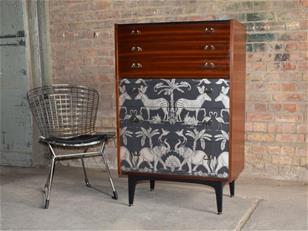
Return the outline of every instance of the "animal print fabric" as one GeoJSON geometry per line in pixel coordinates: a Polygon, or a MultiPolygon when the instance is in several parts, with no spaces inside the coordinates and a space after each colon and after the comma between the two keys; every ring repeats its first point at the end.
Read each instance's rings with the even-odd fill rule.
{"type": "Polygon", "coordinates": [[[121,79],[119,91],[120,109],[120,154],[121,168],[123,172],[146,172],[167,174],[205,176],[224,178],[228,177],[229,137],[229,81],[224,79],[121,79]]]}

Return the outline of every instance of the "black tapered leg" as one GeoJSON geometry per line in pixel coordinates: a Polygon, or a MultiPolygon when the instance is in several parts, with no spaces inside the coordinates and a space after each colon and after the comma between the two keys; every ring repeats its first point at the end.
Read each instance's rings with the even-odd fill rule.
{"type": "Polygon", "coordinates": [[[150,180],[150,190],[153,191],[155,187],[155,180],[150,180]]]}
{"type": "Polygon", "coordinates": [[[230,195],[230,197],[233,197],[234,196],[235,188],[235,181],[233,181],[229,183],[230,195]]]}
{"type": "Polygon", "coordinates": [[[221,182],[217,182],[214,187],[216,196],[217,210],[218,214],[221,214],[222,212],[223,196],[223,183],[221,182]]]}
{"type": "Polygon", "coordinates": [[[136,180],[135,176],[128,176],[128,186],[129,196],[128,194],[129,200],[129,206],[132,206],[134,201],[134,197],[136,185],[136,180]]]}

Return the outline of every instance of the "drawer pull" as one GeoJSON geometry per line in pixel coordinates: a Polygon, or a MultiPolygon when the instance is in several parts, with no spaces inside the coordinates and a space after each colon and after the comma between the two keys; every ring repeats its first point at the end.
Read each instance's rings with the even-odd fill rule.
{"type": "Polygon", "coordinates": [[[131,66],[132,69],[138,69],[142,68],[142,64],[138,62],[136,63],[132,63],[131,66]]]}
{"type": "Polygon", "coordinates": [[[215,46],[213,45],[205,45],[204,48],[204,50],[215,50],[215,46]]]}
{"type": "Polygon", "coordinates": [[[210,32],[214,32],[216,30],[212,27],[208,28],[207,26],[204,30],[206,33],[210,32]]]}
{"type": "Polygon", "coordinates": [[[215,64],[212,62],[205,62],[204,65],[205,68],[210,69],[214,69],[215,68],[215,64]]]}
{"type": "Polygon", "coordinates": [[[130,34],[133,35],[140,35],[141,33],[141,31],[137,29],[135,30],[131,30],[130,34]]]}
{"type": "Polygon", "coordinates": [[[138,51],[136,52],[141,52],[142,50],[142,48],[138,46],[135,46],[131,47],[131,49],[132,52],[138,51]]]}

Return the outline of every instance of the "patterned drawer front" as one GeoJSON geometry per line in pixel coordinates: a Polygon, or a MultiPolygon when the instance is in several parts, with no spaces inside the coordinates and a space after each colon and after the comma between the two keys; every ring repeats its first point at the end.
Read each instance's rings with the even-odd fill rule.
{"type": "Polygon", "coordinates": [[[128,41],[155,41],[155,37],[162,41],[201,41],[205,39],[208,41],[228,41],[229,39],[230,26],[228,22],[222,22],[188,23],[184,23],[178,24],[174,23],[164,24],[164,26],[157,24],[122,25],[118,26],[118,39],[123,42],[128,41]]]}
{"type": "Polygon", "coordinates": [[[229,129],[229,116],[228,81],[221,79],[184,79],[180,80],[170,79],[166,80],[154,79],[143,80],[139,79],[122,79],[120,85],[120,96],[121,160],[122,171],[130,171],[168,173],[183,175],[194,175],[224,177],[228,177],[228,151],[229,129]]]}
{"type": "Polygon", "coordinates": [[[229,54],[229,43],[225,42],[221,42],[215,41],[211,42],[199,41],[168,41],[164,42],[158,41],[148,41],[144,42],[136,41],[127,41],[129,42],[119,44],[118,50],[120,59],[124,57],[136,58],[140,60],[146,58],[150,58],[154,56],[163,57],[172,57],[176,59],[179,57],[201,57],[208,58],[219,57],[223,57],[228,58],[229,54]]]}
{"type": "Polygon", "coordinates": [[[183,175],[198,175],[203,176],[228,177],[228,132],[223,130],[215,130],[211,131],[201,126],[194,127],[181,125],[175,126],[171,126],[160,124],[141,123],[136,126],[124,126],[121,123],[121,147],[120,151],[121,157],[121,167],[123,171],[151,172],[168,174],[169,173],[183,175]]]}
{"type": "Polygon", "coordinates": [[[229,108],[229,80],[223,79],[121,79],[119,92],[120,98],[120,106],[126,107],[147,108],[151,111],[151,108],[168,108],[168,118],[175,117],[175,108],[194,108],[198,109],[205,108],[213,108],[220,109],[229,108]]]}

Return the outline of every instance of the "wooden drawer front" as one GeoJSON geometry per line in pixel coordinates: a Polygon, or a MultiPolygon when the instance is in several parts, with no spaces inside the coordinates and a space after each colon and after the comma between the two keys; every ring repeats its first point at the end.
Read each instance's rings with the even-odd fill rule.
{"type": "Polygon", "coordinates": [[[229,37],[230,27],[228,22],[209,22],[205,23],[183,23],[179,24],[175,23],[167,24],[156,24],[122,25],[118,26],[118,38],[120,42],[129,41],[154,41],[158,39],[161,41],[201,41],[205,39],[208,41],[228,41],[229,37]]]}
{"type": "Polygon", "coordinates": [[[182,175],[196,175],[205,176],[228,177],[229,105],[229,81],[222,79],[170,79],[166,80],[160,79],[122,79],[120,83],[120,105],[121,151],[121,165],[123,171],[134,171],[147,172],[170,173],[182,175]]]}
{"type": "Polygon", "coordinates": [[[122,77],[151,77],[155,76],[160,77],[166,77],[171,76],[182,77],[190,75],[193,76],[209,76],[222,77],[228,78],[229,74],[229,63],[228,59],[224,58],[216,58],[186,57],[166,58],[144,57],[139,59],[136,55],[131,57],[119,57],[119,75],[122,77]]]}
{"type": "Polygon", "coordinates": [[[143,58],[158,57],[176,58],[181,57],[198,57],[205,58],[216,57],[220,57],[229,58],[229,43],[223,42],[209,42],[201,41],[181,42],[169,41],[163,42],[159,41],[147,42],[142,42],[130,41],[128,42],[119,44],[118,50],[120,61],[124,56],[124,58],[137,59],[142,60],[143,58]]]}

